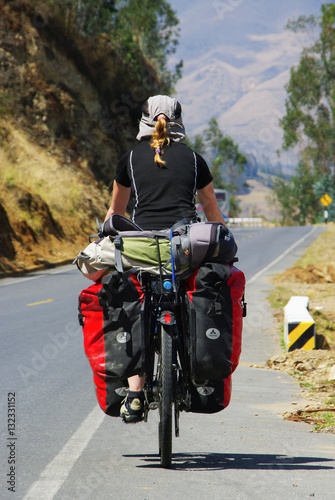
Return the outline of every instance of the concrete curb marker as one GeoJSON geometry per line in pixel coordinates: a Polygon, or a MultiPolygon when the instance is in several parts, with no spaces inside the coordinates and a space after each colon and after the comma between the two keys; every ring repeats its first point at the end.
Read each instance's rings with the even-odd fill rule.
{"type": "Polygon", "coordinates": [[[308,310],[309,297],[303,296],[292,296],[284,309],[284,338],[286,347],[288,352],[298,349],[310,350],[315,349],[316,344],[315,339],[315,322],[310,314],[308,310]]]}

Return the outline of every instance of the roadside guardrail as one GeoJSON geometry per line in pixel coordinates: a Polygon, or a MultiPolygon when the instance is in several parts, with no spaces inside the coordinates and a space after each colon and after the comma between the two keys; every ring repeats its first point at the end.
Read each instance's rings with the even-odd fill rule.
{"type": "Polygon", "coordinates": [[[257,218],[229,218],[228,220],[228,224],[232,226],[253,226],[262,227],[263,223],[263,219],[259,217],[255,217],[257,218]]]}

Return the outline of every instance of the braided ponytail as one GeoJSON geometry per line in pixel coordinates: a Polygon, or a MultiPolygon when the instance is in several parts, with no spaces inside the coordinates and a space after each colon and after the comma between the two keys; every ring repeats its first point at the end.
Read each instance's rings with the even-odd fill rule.
{"type": "Polygon", "coordinates": [[[154,161],[161,167],[167,163],[162,159],[160,155],[163,154],[163,148],[166,143],[169,144],[170,142],[166,125],[166,121],[165,117],[159,117],[159,119],[157,120],[154,132],[152,134],[152,139],[150,143],[151,148],[155,150],[155,154],[154,161]]]}

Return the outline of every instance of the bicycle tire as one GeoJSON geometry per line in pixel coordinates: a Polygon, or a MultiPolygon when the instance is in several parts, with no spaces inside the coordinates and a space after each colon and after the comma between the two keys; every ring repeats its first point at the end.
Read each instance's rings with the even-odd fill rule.
{"type": "Polygon", "coordinates": [[[172,459],[172,415],[173,393],[173,382],[172,359],[172,337],[167,327],[161,324],[161,343],[160,376],[160,387],[159,410],[160,414],[159,431],[159,439],[160,461],[162,468],[170,468],[172,459]]]}

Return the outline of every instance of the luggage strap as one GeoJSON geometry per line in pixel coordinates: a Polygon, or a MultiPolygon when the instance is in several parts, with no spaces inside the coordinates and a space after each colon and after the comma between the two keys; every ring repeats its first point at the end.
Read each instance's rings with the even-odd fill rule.
{"type": "MultiPolygon", "coordinates": [[[[119,273],[123,273],[129,275],[134,273],[139,270],[135,267],[132,268],[125,273],[123,268],[122,257],[122,235],[120,233],[113,237],[114,241],[115,255],[115,262],[114,264],[116,269],[119,273]]],[[[161,280],[162,282],[162,274],[161,269],[170,263],[170,259],[162,266],[160,255],[159,238],[169,239],[169,235],[165,232],[159,231],[152,231],[153,238],[156,240],[158,257],[158,261],[161,280]]]]}
{"type": "Polygon", "coordinates": [[[122,240],[120,236],[121,235],[117,235],[114,240],[115,254],[115,266],[116,270],[120,273],[122,273],[125,271],[123,270],[122,257],[121,251],[122,245],[122,240]]]}

